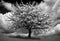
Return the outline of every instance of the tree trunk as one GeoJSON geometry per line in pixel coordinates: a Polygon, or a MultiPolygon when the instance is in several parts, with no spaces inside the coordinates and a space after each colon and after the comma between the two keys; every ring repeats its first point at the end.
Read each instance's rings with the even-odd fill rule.
{"type": "Polygon", "coordinates": [[[31,38],[31,29],[28,29],[29,33],[28,37],[31,38]]]}

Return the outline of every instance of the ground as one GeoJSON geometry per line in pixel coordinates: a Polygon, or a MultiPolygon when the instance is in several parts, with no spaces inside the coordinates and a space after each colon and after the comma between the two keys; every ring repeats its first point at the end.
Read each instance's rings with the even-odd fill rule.
{"type": "Polygon", "coordinates": [[[29,39],[31,38],[27,38],[17,37],[9,37],[4,34],[0,32],[0,41],[60,41],[60,35],[55,35],[42,38],[38,39],[39,38],[35,39],[33,38],[29,39]]]}

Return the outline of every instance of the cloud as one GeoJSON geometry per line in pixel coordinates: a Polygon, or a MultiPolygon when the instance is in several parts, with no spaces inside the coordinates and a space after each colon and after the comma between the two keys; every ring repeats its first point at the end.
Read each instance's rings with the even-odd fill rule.
{"type": "Polygon", "coordinates": [[[13,6],[15,5],[7,2],[2,2],[2,5],[8,10],[15,12],[16,8],[17,7],[13,6]]]}
{"type": "MultiPolygon", "coordinates": [[[[12,26],[10,25],[11,23],[10,21],[6,21],[6,20],[9,20],[9,18],[8,17],[10,17],[9,15],[11,15],[11,12],[9,12],[3,15],[3,14],[0,14],[0,25],[1,27],[0,28],[4,29],[4,30],[8,30],[9,31],[8,28],[9,26],[12,26]]],[[[60,32],[60,24],[57,24],[54,28],[47,32],[46,34],[44,34],[46,37],[47,35],[53,35],[53,34],[56,34],[56,32],[60,32]]],[[[3,3],[3,4],[6,8],[10,10],[15,11],[15,8],[11,7],[13,5],[9,3],[3,3]]],[[[46,11],[48,9],[48,7],[46,7],[46,4],[41,5],[41,7],[44,7],[45,6],[46,7],[46,11]]],[[[55,18],[56,16],[51,19],[55,18]]],[[[40,5],[38,7],[40,7],[40,5]]],[[[42,4],[42,3],[41,3],[42,4]]],[[[39,35],[38,36],[39,36],[39,35]]]]}
{"type": "Polygon", "coordinates": [[[8,30],[9,26],[11,26],[11,22],[10,21],[6,21],[10,19],[8,18],[11,13],[9,12],[5,14],[3,15],[4,14],[0,14],[0,28],[4,30],[8,30]]]}

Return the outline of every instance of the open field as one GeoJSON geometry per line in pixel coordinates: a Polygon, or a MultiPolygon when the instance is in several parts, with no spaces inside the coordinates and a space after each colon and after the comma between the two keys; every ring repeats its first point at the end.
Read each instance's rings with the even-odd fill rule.
{"type": "Polygon", "coordinates": [[[30,38],[26,38],[18,37],[9,37],[2,33],[1,34],[1,29],[0,31],[0,41],[60,41],[60,35],[57,35],[46,37],[38,39],[31,38],[30,40],[30,38]]]}

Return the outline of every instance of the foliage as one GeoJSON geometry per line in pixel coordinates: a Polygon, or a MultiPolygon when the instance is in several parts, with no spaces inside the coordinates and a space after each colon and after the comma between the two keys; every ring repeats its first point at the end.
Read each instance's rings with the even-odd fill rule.
{"type": "Polygon", "coordinates": [[[45,10],[40,7],[39,6],[38,4],[36,5],[31,4],[33,5],[30,4],[19,4],[21,5],[17,4],[16,3],[17,10],[16,8],[16,13],[15,11],[13,15],[12,13],[11,19],[10,17],[11,21],[13,21],[13,24],[11,28],[12,30],[14,28],[16,30],[22,28],[29,29],[27,30],[32,29],[32,30],[35,29],[43,29],[41,30],[49,28],[49,24],[51,24],[46,20],[48,20],[50,16],[49,16],[47,11],[46,10],[44,11],[45,10]]]}

